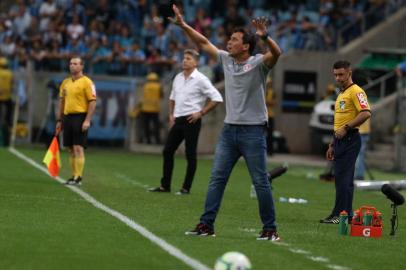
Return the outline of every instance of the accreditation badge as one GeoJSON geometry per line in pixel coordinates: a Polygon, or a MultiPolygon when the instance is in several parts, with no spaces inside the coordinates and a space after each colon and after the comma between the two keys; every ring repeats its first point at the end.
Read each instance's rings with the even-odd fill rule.
{"type": "Polygon", "coordinates": [[[342,110],[346,109],[345,108],[345,101],[343,100],[339,102],[339,108],[342,110]]]}
{"type": "Polygon", "coordinates": [[[361,108],[362,109],[368,109],[369,107],[368,102],[366,97],[363,93],[359,92],[361,93],[357,93],[356,95],[361,108]]]}
{"type": "Polygon", "coordinates": [[[96,97],[96,88],[94,84],[93,83],[91,84],[92,96],[95,97],[96,97]]]}

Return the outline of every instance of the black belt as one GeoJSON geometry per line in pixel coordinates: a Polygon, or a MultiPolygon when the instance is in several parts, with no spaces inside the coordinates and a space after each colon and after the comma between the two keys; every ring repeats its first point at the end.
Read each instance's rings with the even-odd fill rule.
{"type": "Polygon", "coordinates": [[[176,117],[175,120],[181,120],[186,119],[192,115],[188,115],[184,116],[176,117]]]}
{"type": "Polygon", "coordinates": [[[359,133],[359,129],[357,128],[351,128],[353,129],[349,129],[347,132],[347,134],[354,134],[359,133]]]}

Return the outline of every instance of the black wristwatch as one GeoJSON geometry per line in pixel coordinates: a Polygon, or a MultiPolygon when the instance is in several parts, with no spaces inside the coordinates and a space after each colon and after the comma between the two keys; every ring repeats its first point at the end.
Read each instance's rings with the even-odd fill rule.
{"type": "Polygon", "coordinates": [[[351,131],[351,128],[347,123],[344,127],[344,129],[348,132],[350,129],[351,131]]]}
{"type": "Polygon", "coordinates": [[[266,40],[268,39],[268,33],[265,34],[260,36],[261,39],[265,41],[266,40]]]}

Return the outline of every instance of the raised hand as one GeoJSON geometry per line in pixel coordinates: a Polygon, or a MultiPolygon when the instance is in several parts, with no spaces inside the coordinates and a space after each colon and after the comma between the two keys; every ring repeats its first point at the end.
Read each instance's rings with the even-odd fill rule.
{"type": "Polygon", "coordinates": [[[168,18],[171,22],[180,26],[184,25],[185,23],[185,22],[181,13],[177,6],[174,4],[173,3],[172,8],[173,9],[175,16],[175,18],[169,17],[168,18]]]}
{"type": "Polygon", "coordinates": [[[252,20],[252,24],[253,26],[256,30],[256,34],[259,36],[264,36],[267,34],[267,30],[268,20],[264,17],[257,17],[252,20]]]}

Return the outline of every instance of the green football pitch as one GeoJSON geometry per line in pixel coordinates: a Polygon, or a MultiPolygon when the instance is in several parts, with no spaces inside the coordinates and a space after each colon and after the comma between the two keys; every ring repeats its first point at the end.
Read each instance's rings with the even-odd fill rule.
{"type": "MultiPolygon", "coordinates": [[[[82,187],[72,189],[60,183],[20,157],[4,148],[0,150],[0,269],[211,269],[217,258],[227,251],[238,251],[247,255],[255,269],[404,269],[406,262],[406,209],[404,205],[398,207],[399,225],[395,236],[389,236],[391,212],[390,201],[380,192],[355,191],[354,209],[364,205],[374,206],[383,213],[383,236],[377,239],[345,236],[338,235],[338,225],[319,224],[318,220],[328,215],[334,201],[334,184],[319,181],[315,176],[322,172],[323,168],[290,165],[288,173],[274,180],[273,188],[279,233],[283,241],[277,244],[267,241],[257,241],[256,237],[261,228],[256,199],[250,198],[250,178],[244,162],[239,162],[234,169],[225,192],[221,208],[215,224],[216,237],[199,237],[187,236],[183,233],[196,225],[203,208],[212,163],[212,159],[200,159],[191,195],[179,196],[174,194],[181,186],[186,164],[184,158],[180,156],[176,159],[172,188],[172,193],[164,194],[147,193],[146,188],[158,186],[161,174],[162,161],[159,155],[141,155],[119,150],[89,148],[87,152],[84,180],[82,187]],[[279,202],[279,197],[305,198],[309,203],[299,204],[279,202]],[[131,220],[130,225],[116,216],[131,220]]],[[[46,149],[38,146],[17,148],[18,152],[40,165],[46,149]]],[[[406,179],[406,174],[397,174],[373,170],[374,176],[380,179],[406,179]]],[[[70,178],[67,156],[63,151],[61,178],[70,178]]],[[[278,164],[269,164],[270,169],[278,164]]]]}

